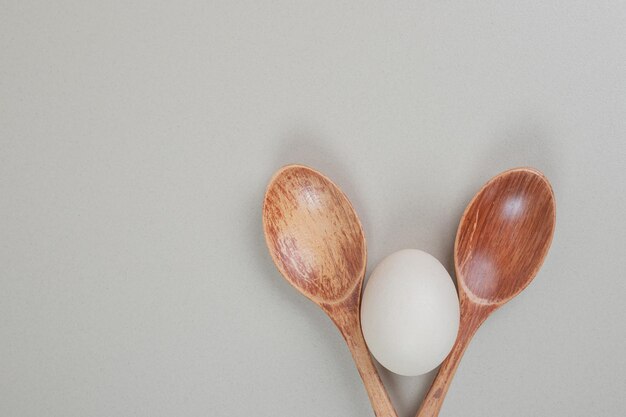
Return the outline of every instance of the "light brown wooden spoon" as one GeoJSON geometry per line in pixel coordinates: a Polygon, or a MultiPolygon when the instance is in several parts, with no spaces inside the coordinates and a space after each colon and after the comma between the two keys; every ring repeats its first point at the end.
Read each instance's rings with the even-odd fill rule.
{"type": "Polygon", "coordinates": [[[361,290],[366,266],[366,244],[361,224],[348,199],[333,182],[317,171],[303,166],[292,165],[280,169],[270,181],[265,196],[263,210],[263,223],[266,241],[271,255],[278,269],[288,282],[323,309],[339,329],[348,345],[364,384],[377,417],[398,417],[381,381],[367,349],[361,330],[360,319],[361,290]]]}
{"type": "Polygon", "coordinates": [[[464,212],[457,233],[454,252],[455,266],[461,309],[461,322],[456,342],[440,369],[418,412],[416,417],[434,417],[438,415],[456,369],[469,342],[479,327],[491,313],[521,292],[532,280],[542,264],[550,246],[555,226],[555,201],[552,189],[547,179],[539,172],[530,168],[520,168],[507,171],[493,178],[477,193],[464,212]]]}

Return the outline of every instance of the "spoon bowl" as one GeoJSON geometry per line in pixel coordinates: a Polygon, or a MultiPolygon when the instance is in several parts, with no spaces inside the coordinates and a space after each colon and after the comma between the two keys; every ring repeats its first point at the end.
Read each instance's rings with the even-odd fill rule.
{"type": "Polygon", "coordinates": [[[553,191],[547,179],[538,171],[528,168],[506,171],[485,184],[469,204],[461,220],[455,243],[455,267],[461,290],[474,301],[481,304],[500,305],[511,299],[524,289],[532,280],[541,266],[550,246],[555,225],[555,203],[553,191]]]}
{"type": "Polygon", "coordinates": [[[473,335],[491,313],[521,292],[534,279],[546,256],[554,234],[556,210],[553,190],[545,176],[537,170],[530,168],[517,168],[502,173],[485,184],[468,205],[461,219],[456,238],[454,254],[461,312],[461,320],[457,339],[450,353],[442,365],[418,412],[416,417],[437,417],[452,379],[462,356],[473,335]]]}
{"type": "Polygon", "coordinates": [[[326,312],[338,328],[347,343],[362,379],[377,417],[397,417],[368,351],[362,334],[360,320],[360,298],[366,264],[366,245],[362,226],[349,200],[331,180],[313,169],[298,165],[290,165],[279,170],[270,181],[265,196],[263,210],[263,224],[267,246],[276,266],[287,281],[326,312]]]}
{"type": "Polygon", "coordinates": [[[314,302],[323,303],[332,303],[345,297],[361,283],[365,271],[366,259],[366,251],[364,233],[356,214],[345,195],[326,177],[310,169],[303,167],[290,166],[278,172],[272,180],[266,194],[264,208],[264,222],[266,241],[274,261],[282,275],[297,289],[314,302]]]}

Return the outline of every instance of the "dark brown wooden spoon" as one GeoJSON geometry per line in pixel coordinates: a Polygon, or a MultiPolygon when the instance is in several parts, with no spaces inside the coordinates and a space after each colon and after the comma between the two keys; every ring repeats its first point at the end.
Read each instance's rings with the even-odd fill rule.
{"type": "Polygon", "coordinates": [[[493,178],[477,193],[464,212],[457,233],[454,252],[455,266],[461,309],[461,322],[456,342],[451,352],[442,365],[418,412],[416,417],[434,417],[438,415],[456,369],[469,342],[479,327],[491,313],[521,292],[534,278],[543,262],[551,243],[555,226],[555,199],[551,186],[543,174],[531,168],[520,168],[507,171],[493,178]]]}
{"type": "Polygon", "coordinates": [[[323,309],[336,325],[347,343],[362,379],[377,417],[398,417],[381,381],[367,349],[361,330],[360,319],[361,290],[366,266],[366,244],[361,224],[348,199],[333,182],[317,171],[303,166],[292,165],[280,169],[270,181],[266,192],[263,209],[263,222],[266,241],[271,255],[278,269],[288,282],[323,309]]]}

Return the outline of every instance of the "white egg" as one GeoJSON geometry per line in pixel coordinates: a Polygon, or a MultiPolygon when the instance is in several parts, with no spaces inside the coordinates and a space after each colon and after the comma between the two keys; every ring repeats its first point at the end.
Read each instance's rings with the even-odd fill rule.
{"type": "Polygon", "coordinates": [[[397,374],[408,376],[421,375],[434,369],[445,359],[454,344],[459,327],[460,311],[458,297],[452,279],[442,264],[430,254],[419,250],[408,249],[396,252],[384,259],[372,272],[363,294],[361,314],[363,334],[371,353],[384,367],[397,374]]]}

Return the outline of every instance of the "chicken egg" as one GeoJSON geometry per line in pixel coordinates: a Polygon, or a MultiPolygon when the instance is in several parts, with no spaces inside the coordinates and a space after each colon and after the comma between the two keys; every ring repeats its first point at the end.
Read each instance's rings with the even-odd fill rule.
{"type": "Polygon", "coordinates": [[[397,374],[408,376],[414,376],[424,374],[439,366],[449,353],[455,341],[459,327],[460,313],[458,296],[452,280],[444,266],[434,256],[419,250],[407,249],[393,253],[382,261],[373,271],[367,283],[363,294],[361,311],[362,331],[370,352],[384,367],[397,374]]]}

